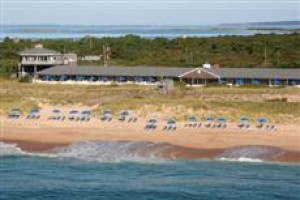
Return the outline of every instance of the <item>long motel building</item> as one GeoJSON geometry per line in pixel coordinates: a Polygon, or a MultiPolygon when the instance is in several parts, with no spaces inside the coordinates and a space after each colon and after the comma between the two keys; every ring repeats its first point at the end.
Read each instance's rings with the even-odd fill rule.
{"type": "Polygon", "coordinates": [[[34,80],[35,83],[48,83],[71,84],[89,84],[102,85],[117,84],[121,85],[128,84],[151,85],[156,85],[165,80],[171,80],[175,82],[184,82],[189,86],[218,85],[218,84],[229,85],[263,85],[278,86],[283,85],[300,86],[300,69],[259,68],[202,68],[204,67],[194,68],[166,67],[146,67],[142,66],[132,67],[124,67],[111,66],[107,67],[87,66],[55,66],[38,72],[34,80]]]}

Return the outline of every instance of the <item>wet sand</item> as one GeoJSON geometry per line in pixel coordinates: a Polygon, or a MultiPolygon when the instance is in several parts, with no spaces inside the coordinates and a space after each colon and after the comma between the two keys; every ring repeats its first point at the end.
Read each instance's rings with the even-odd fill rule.
{"type": "Polygon", "coordinates": [[[229,124],[228,129],[194,128],[186,128],[183,123],[178,123],[178,131],[162,131],[163,123],[159,124],[159,130],[151,132],[143,130],[147,120],[143,119],[134,124],[122,123],[115,120],[109,123],[94,119],[89,122],[51,121],[43,119],[37,120],[28,120],[24,119],[16,120],[11,120],[1,117],[1,128],[0,141],[12,143],[17,143],[19,147],[26,151],[40,152],[82,141],[134,141],[139,142],[146,141],[156,143],[164,143],[170,147],[161,152],[161,156],[165,157],[185,159],[208,159],[220,157],[225,152],[229,149],[250,146],[277,148],[281,150],[281,153],[266,160],[290,162],[300,162],[300,144],[299,127],[296,125],[280,126],[277,131],[267,131],[258,129],[253,127],[248,130],[241,130],[234,124],[229,124]]]}

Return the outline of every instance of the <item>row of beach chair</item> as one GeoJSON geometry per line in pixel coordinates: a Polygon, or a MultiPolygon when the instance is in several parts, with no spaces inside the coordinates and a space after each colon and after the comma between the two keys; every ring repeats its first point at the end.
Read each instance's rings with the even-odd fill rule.
{"type": "MultiPolygon", "coordinates": [[[[120,112],[118,120],[121,122],[123,122],[134,123],[138,121],[138,117],[134,114],[128,110],[124,110],[120,112]]],[[[107,122],[108,122],[112,121],[113,117],[113,115],[111,111],[109,110],[104,110],[102,114],[101,120],[107,122]]]]}
{"type": "MultiPolygon", "coordinates": [[[[50,116],[48,119],[49,120],[62,120],[68,119],[72,121],[74,120],[79,121],[89,121],[91,117],[91,112],[87,110],[85,110],[80,112],[76,110],[71,110],[69,113],[68,117],[67,117],[58,109],[53,109],[50,116]]],[[[14,108],[10,110],[9,115],[8,117],[11,119],[19,119],[21,116],[21,110],[18,108],[14,108]]],[[[40,110],[38,109],[32,109],[26,117],[26,119],[39,119],[41,115],[40,114],[40,110]]]]}
{"type": "Polygon", "coordinates": [[[54,109],[56,110],[52,110],[51,116],[47,119],[52,120],[61,120],[63,121],[67,119],[71,121],[89,121],[91,118],[91,112],[88,110],[84,110],[80,112],[81,111],[75,110],[70,110],[67,117],[60,111],[62,110],[54,109]]]}
{"type": "MultiPolygon", "coordinates": [[[[194,116],[190,116],[184,126],[184,127],[189,128],[203,127],[210,128],[220,128],[224,129],[228,127],[227,120],[225,117],[215,118],[211,117],[207,117],[205,123],[201,123],[200,117],[194,116]]],[[[62,120],[62,121],[67,119],[71,121],[89,121],[91,118],[91,111],[87,110],[80,111],[74,109],[69,111],[68,115],[66,117],[60,109],[55,109],[51,111],[51,116],[47,119],[52,120],[62,120]]],[[[118,120],[121,122],[134,123],[138,121],[138,117],[128,110],[124,110],[119,113],[118,120]]],[[[261,117],[257,119],[257,128],[268,130],[275,130],[276,128],[274,124],[269,124],[266,117],[261,117]]],[[[163,129],[165,131],[175,131],[177,128],[177,123],[175,119],[168,119],[163,129]]],[[[150,131],[158,129],[158,120],[154,118],[148,119],[145,129],[150,131]]],[[[249,129],[250,127],[249,118],[245,116],[239,118],[238,128],[243,129],[249,129]]],[[[113,118],[113,113],[109,110],[104,110],[101,117],[101,121],[110,122],[113,118]]],[[[40,119],[40,109],[32,109],[26,117],[26,119],[40,119]]],[[[13,119],[17,119],[21,117],[21,109],[17,108],[10,109],[9,118],[13,119]]]]}
{"type": "MultiPolygon", "coordinates": [[[[175,119],[168,119],[166,123],[164,127],[163,126],[163,131],[173,131],[177,130],[177,123],[175,119]]],[[[145,127],[145,130],[149,131],[153,131],[157,129],[158,129],[158,120],[154,118],[150,118],[152,119],[149,119],[145,127]]]]}
{"type": "MultiPolygon", "coordinates": [[[[201,123],[199,118],[196,116],[193,116],[189,117],[187,122],[185,125],[185,127],[194,127],[192,128],[198,127],[202,127],[213,128],[227,128],[228,124],[227,123],[227,119],[224,117],[219,118],[215,119],[216,118],[210,117],[206,118],[206,123],[201,123]]],[[[257,119],[257,123],[258,123],[256,127],[259,128],[269,130],[273,130],[276,128],[274,124],[268,124],[268,122],[267,118],[263,117],[261,117],[257,119]]],[[[238,128],[243,129],[249,129],[250,127],[249,118],[245,116],[241,116],[239,120],[238,128]]]]}
{"type": "MultiPolygon", "coordinates": [[[[87,110],[80,111],[78,110],[70,110],[67,116],[60,110],[59,109],[55,109],[51,111],[51,114],[48,120],[59,120],[63,121],[67,119],[71,121],[89,121],[91,118],[91,111],[87,110]]],[[[123,122],[134,123],[138,121],[138,117],[129,111],[125,110],[121,112],[118,121],[123,122]]],[[[12,109],[11,109],[9,114],[9,118],[13,119],[17,119],[21,117],[21,110],[18,108],[14,108],[12,109]]],[[[38,109],[32,109],[29,113],[26,118],[29,119],[39,119],[40,117],[40,110],[38,109]]],[[[104,121],[110,122],[112,119],[112,112],[109,110],[105,110],[102,115],[101,120],[104,121]]]]}

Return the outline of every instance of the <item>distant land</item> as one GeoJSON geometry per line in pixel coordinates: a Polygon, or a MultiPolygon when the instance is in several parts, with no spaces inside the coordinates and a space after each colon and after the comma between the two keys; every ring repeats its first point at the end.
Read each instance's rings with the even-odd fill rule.
{"type": "Polygon", "coordinates": [[[136,35],[145,38],[170,38],[168,39],[185,37],[197,37],[199,38],[225,36],[230,36],[234,35],[239,36],[249,36],[259,34],[288,34],[296,32],[300,32],[300,21],[279,21],[275,22],[256,22],[234,23],[215,25],[208,25],[204,26],[198,25],[168,25],[164,26],[160,25],[134,25],[130,26],[118,25],[120,26],[113,25],[109,26],[95,25],[1,25],[2,30],[0,33],[0,42],[7,37],[11,38],[32,39],[53,39],[72,38],[77,39],[91,36],[96,38],[113,37],[122,37],[128,35],[136,35]]]}
{"type": "Polygon", "coordinates": [[[233,26],[237,27],[252,26],[250,27],[256,26],[260,26],[258,27],[264,26],[268,26],[268,27],[272,26],[276,27],[281,26],[300,26],[300,21],[278,21],[276,22],[251,22],[239,23],[235,23],[221,24],[218,26],[229,26],[229,27],[233,26]]]}

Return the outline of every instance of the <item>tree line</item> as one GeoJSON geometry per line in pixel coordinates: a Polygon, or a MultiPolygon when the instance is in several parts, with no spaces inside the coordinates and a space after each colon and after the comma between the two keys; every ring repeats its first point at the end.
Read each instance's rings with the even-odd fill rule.
{"type": "MultiPolygon", "coordinates": [[[[98,38],[88,37],[77,39],[52,39],[28,40],[24,39],[18,40],[9,38],[5,38],[0,44],[0,75],[8,75],[15,71],[19,60],[18,53],[27,48],[31,48],[37,43],[41,43],[47,48],[66,53],[70,52],[77,53],[79,57],[90,55],[102,55],[104,45],[108,45],[111,50],[109,65],[144,66],[164,66],[191,67],[200,66],[204,63],[217,64],[221,67],[267,67],[290,68],[300,68],[300,33],[294,33],[292,34],[270,34],[268,35],[260,34],[252,36],[223,36],[207,38],[199,38],[195,37],[168,39],[169,38],[143,38],[133,35],[129,35],[117,38],[113,37],[98,38]]],[[[82,62],[78,64],[93,65],[103,65],[103,61],[93,62],[94,63],[82,62]]]]}

